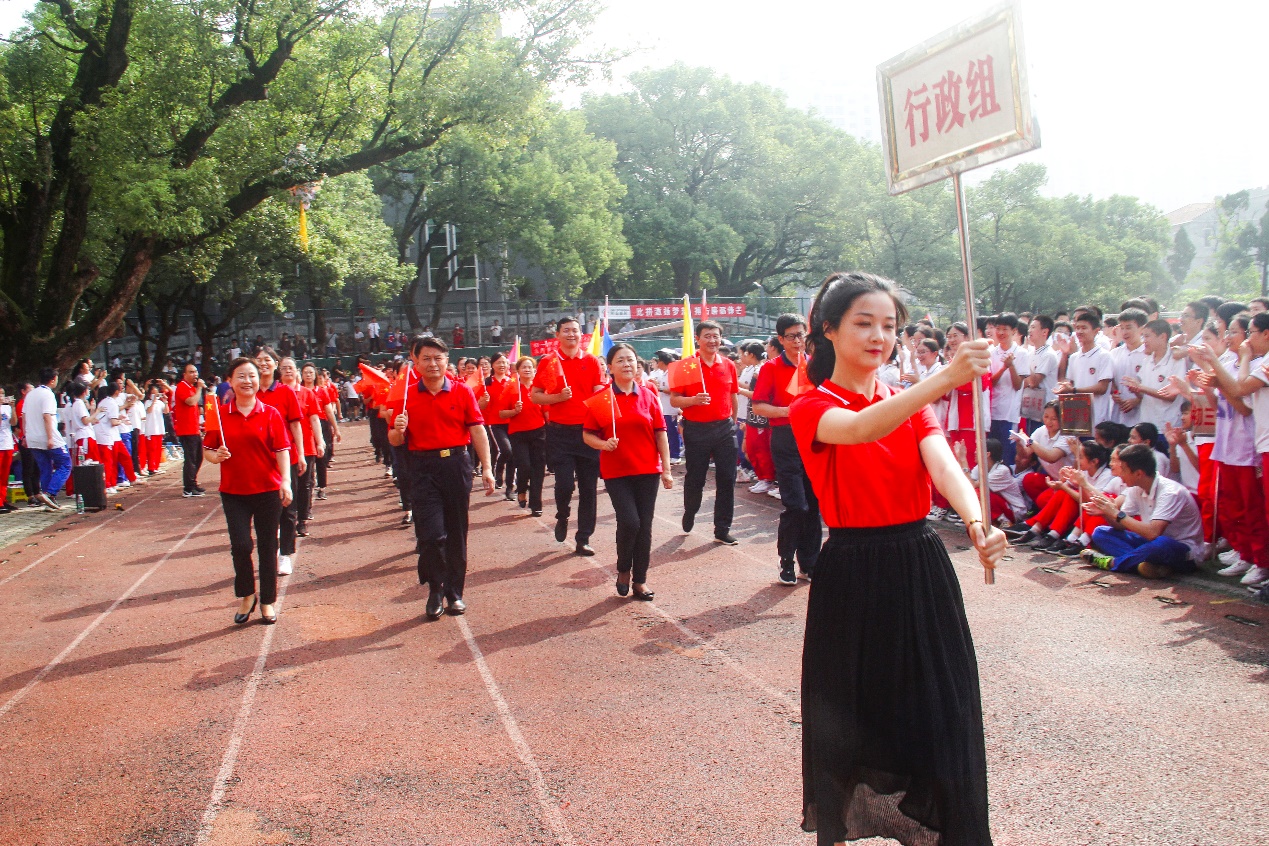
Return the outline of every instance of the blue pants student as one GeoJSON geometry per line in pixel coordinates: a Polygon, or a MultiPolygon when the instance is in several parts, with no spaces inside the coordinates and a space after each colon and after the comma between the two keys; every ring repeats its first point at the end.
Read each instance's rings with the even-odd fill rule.
{"type": "Polygon", "coordinates": [[[69,454],[65,447],[56,449],[30,449],[39,468],[40,484],[40,490],[54,498],[60,493],[70,475],[71,468],[69,454]]]}
{"type": "Polygon", "coordinates": [[[1092,548],[1115,558],[1111,570],[1118,572],[1135,572],[1139,563],[1146,561],[1158,566],[1167,567],[1177,573],[1192,573],[1198,568],[1192,560],[1189,547],[1173,538],[1162,536],[1150,541],[1135,533],[1107,526],[1095,528],[1092,537],[1092,548]]]}
{"type": "Polygon", "coordinates": [[[1011,466],[1015,465],[1017,445],[1015,441],[1009,437],[1009,433],[1013,431],[1017,421],[992,419],[990,426],[989,437],[995,438],[1001,443],[1003,455],[1002,459],[1005,464],[1011,466]]]}
{"type": "Polygon", "coordinates": [[[663,417],[668,439],[671,459],[676,460],[680,458],[682,453],[682,443],[678,425],[679,419],[677,415],[663,414],[663,417]]]}

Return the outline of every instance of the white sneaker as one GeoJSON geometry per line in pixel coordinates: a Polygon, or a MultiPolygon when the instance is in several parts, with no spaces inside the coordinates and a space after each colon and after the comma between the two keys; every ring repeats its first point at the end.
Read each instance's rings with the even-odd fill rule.
{"type": "Polygon", "coordinates": [[[109,495],[114,495],[118,493],[118,487],[109,487],[111,488],[106,488],[105,492],[109,495]]]}
{"type": "Polygon", "coordinates": [[[1231,548],[1217,556],[1220,562],[1226,565],[1230,565],[1241,560],[1240,555],[1237,550],[1231,548]]]}
{"type": "Polygon", "coordinates": [[[767,495],[773,498],[782,499],[780,491],[778,487],[774,487],[767,491],[767,495]]]}
{"type": "Polygon", "coordinates": [[[131,482],[125,480],[118,483],[117,488],[127,488],[131,487],[131,482]]]}
{"type": "Polygon", "coordinates": [[[748,489],[750,493],[759,494],[764,494],[768,492],[773,488],[770,482],[765,480],[760,480],[748,489]]]}
{"type": "Polygon", "coordinates": [[[1232,577],[1237,576],[1241,576],[1251,569],[1251,563],[1243,560],[1235,554],[1235,558],[1231,561],[1226,560],[1224,556],[1218,556],[1227,566],[1217,571],[1218,575],[1232,577]]]}
{"type": "Polygon", "coordinates": [[[1252,566],[1243,576],[1239,583],[1246,585],[1257,586],[1269,582],[1269,567],[1252,566]]]}
{"type": "Polygon", "coordinates": [[[749,470],[742,469],[737,472],[737,481],[743,483],[748,483],[754,481],[755,477],[749,470]]]}
{"type": "Polygon", "coordinates": [[[292,556],[286,555],[280,555],[278,559],[278,575],[290,575],[293,571],[293,565],[292,556]]]}
{"type": "Polygon", "coordinates": [[[927,515],[927,520],[939,521],[944,519],[947,513],[947,509],[935,506],[933,506],[927,515]]]}

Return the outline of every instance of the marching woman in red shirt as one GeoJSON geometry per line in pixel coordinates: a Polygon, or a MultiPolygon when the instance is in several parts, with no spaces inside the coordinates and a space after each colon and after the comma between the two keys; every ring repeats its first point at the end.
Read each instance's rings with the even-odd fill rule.
{"type": "Polygon", "coordinates": [[[962,342],[954,360],[937,374],[897,394],[876,378],[907,315],[892,283],[864,273],[835,273],[824,281],[810,315],[810,378],[818,387],[793,401],[790,423],[831,535],[818,558],[808,604],[802,679],[804,830],[818,832],[818,846],[877,836],[894,838],[907,845],[989,846],[986,760],[976,659],[957,578],[942,542],[926,522],[932,482],[963,518],[984,567],[993,568],[1005,549],[1005,535],[984,523],[977,495],[961,470],[928,404],[989,369],[987,341],[962,342]]]}
{"type": "Polygon", "coordinates": [[[513,456],[519,508],[529,508],[534,518],[542,515],[542,491],[545,473],[546,420],[541,408],[530,399],[536,368],[534,358],[522,355],[516,366],[515,396],[504,395],[503,407],[499,414],[506,423],[513,456]]]}
{"type": "Polygon", "coordinates": [[[260,379],[258,367],[251,359],[240,357],[231,362],[227,375],[232,391],[232,401],[219,406],[218,419],[208,421],[208,430],[202,446],[205,460],[221,466],[220,495],[229,533],[235,576],[235,595],[241,602],[233,621],[239,625],[246,623],[259,601],[263,623],[274,624],[277,618],[273,607],[277,597],[279,525],[283,507],[292,503],[290,437],[281,414],[258,398],[260,379]],[[259,564],[259,594],[256,590],[253,562],[251,528],[254,520],[259,564]]]}
{"type": "Polygon", "coordinates": [[[491,375],[484,379],[485,394],[477,399],[483,416],[488,421],[487,432],[496,448],[493,451],[495,485],[502,488],[505,474],[505,500],[513,501],[515,468],[507,421],[500,413],[508,407],[503,401],[504,395],[511,396],[507,389],[514,377],[509,374],[510,366],[506,355],[500,352],[493,356],[491,364],[491,375]]]}
{"type": "Polygon", "coordinates": [[[659,399],[652,389],[641,386],[637,378],[639,367],[637,355],[629,344],[618,343],[611,348],[606,358],[612,382],[604,392],[587,401],[583,434],[586,445],[600,452],[600,472],[613,505],[616,517],[617,571],[616,591],[622,597],[632,592],[634,599],[652,601],[654,593],[646,589],[658,482],[668,490],[673,487],[667,434],[659,399]]]}

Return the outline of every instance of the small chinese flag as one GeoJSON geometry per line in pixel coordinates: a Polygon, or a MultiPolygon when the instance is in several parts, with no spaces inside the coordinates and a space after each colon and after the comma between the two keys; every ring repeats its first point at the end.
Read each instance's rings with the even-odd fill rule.
{"type": "Polygon", "coordinates": [[[363,377],[357,388],[360,393],[367,395],[376,392],[381,388],[388,388],[389,380],[385,373],[364,363],[359,363],[359,368],[363,377]]]}
{"type": "Polygon", "coordinates": [[[512,407],[520,398],[520,383],[518,378],[510,378],[504,387],[499,398],[499,402],[503,405],[508,408],[512,407]]]}
{"type": "Polygon", "coordinates": [[[790,380],[787,387],[787,391],[791,396],[796,397],[806,393],[814,389],[814,385],[809,378],[807,371],[807,360],[805,356],[800,356],[798,366],[790,380]]]}
{"type": "Polygon", "coordinates": [[[391,405],[395,403],[403,407],[405,401],[407,377],[403,375],[392,382],[386,396],[386,404],[391,405]]]}
{"type": "Polygon", "coordinates": [[[205,419],[205,429],[207,432],[220,431],[219,413],[217,405],[217,399],[214,391],[208,390],[206,394],[204,415],[205,419]]]}
{"type": "Polygon", "coordinates": [[[548,394],[557,394],[562,392],[567,383],[564,374],[562,363],[558,356],[553,354],[543,357],[540,364],[541,388],[548,394]]]}
{"type": "Polygon", "coordinates": [[[673,391],[684,392],[689,389],[698,386],[704,391],[703,376],[698,358],[693,356],[670,363],[667,370],[667,378],[669,389],[673,391]]]}
{"type": "Polygon", "coordinates": [[[514,339],[513,345],[509,354],[510,362],[513,369],[518,363],[521,356],[520,345],[520,336],[516,335],[514,339]]]}
{"type": "Polygon", "coordinates": [[[471,374],[466,379],[466,384],[474,393],[479,394],[488,390],[485,388],[479,369],[471,374]]]}
{"type": "Polygon", "coordinates": [[[585,405],[602,425],[607,421],[614,421],[622,416],[620,410],[615,401],[615,396],[611,388],[606,388],[583,402],[585,405]]]}

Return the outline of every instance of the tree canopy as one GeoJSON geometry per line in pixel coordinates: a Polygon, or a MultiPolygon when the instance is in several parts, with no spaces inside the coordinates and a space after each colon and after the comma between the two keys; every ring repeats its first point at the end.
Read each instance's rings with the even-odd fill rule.
{"type": "Polygon", "coordinates": [[[299,184],[356,173],[433,145],[457,127],[494,126],[516,119],[549,82],[588,67],[575,54],[581,30],[594,15],[594,0],[455,0],[442,8],[424,0],[357,2],[350,0],[147,0],[43,0],[0,57],[0,376],[27,372],[42,363],[67,364],[116,331],[156,261],[221,236],[266,201],[299,184]],[[513,13],[523,24],[514,35],[500,34],[501,19],[513,13]]]}

